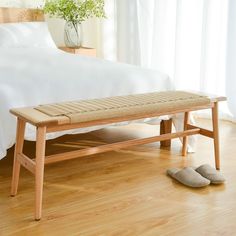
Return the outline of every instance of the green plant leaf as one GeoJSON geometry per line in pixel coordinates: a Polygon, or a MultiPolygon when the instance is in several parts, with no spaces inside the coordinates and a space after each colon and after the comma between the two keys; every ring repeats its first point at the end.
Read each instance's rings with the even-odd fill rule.
{"type": "Polygon", "coordinates": [[[90,18],[94,17],[101,18],[105,18],[106,16],[104,8],[105,4],[104,0],[46,0],[46,2],[44,8],[44,12],[52,17],[62,18],[63,19],[68,22],[72,22],[74,24],[80,24],[84,21],[90,18]]]}

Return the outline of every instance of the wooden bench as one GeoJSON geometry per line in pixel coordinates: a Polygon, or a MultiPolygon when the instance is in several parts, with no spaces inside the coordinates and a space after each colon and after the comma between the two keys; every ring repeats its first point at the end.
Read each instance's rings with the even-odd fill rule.
{"type": "Polygon", "coordinates": [[[40,221],[42,209],[43,181],[44,177],[44,165],[88,155],[115,150],[131,146],[144,144],[161,141],[163,145],[168,145],[171,139],[183,137],[182,155],[185,156],[187,152],[187,137],[191,135],[200,134],[214,139],[215,163],[217,169],[220,169],[219,144],[218,121],[218,102],[226,100],[224,97],[206,96],[201,94],[178,91],[163,92],[133,95],[90,100],[69,102],[32,107],[13,109],[9,111],[17,117],[17,130],[12,181],[11,196],[15,196],[17,193],[20,169],[21,165],[35,175],[35,219],[40,221]],[[166,122],[162,122],[161,129],[161,135],[153,137],[131,140],[73,151],[49,156],[45,156],[46,133],[87,127],[141,119],[175,114],[184,112],[184,128],[182,132],[171,133],[170,125],[166,122]],[[213,132],[208,130],[188,124],[190,112],[202,109],[212,109],[213,132]],[[23,147],[26,122],[36,127],[36,152],[35,159],[31,159],[23,153],[23,147]]]}

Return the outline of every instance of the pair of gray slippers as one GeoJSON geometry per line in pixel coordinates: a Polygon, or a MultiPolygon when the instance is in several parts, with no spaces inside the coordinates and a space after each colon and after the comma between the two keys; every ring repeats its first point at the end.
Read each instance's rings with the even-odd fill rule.
{"type": "Polygon", "coordinates": [[[196,168],[194,167],[188,167],[181,169],[176,168],[172,168],[167,170],[167,174],[181,183],[187,186],[196,188],[200,187],[204,187],[210,184],[221,184],[225,182],[225,179],[220,172],[219,172],[208,164],[204,164],[196,168]]]}

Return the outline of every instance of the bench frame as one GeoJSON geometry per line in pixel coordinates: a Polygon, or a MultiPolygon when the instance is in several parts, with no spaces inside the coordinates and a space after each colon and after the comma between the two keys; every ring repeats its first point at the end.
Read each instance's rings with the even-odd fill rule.
{"type": "Polygon", "coordinates": [[[214,139],[215,167],[220,170],[219,132],[218,123],[218,102],[226,99],[218,96],[218,98],[211,99],[211,104],[206,106],[196,107],[186,110],[177,110],[173,111],[169,114],[163,113],[165,114],[158,113],[146,114],[141,116],[137,115],[130,117],[107,119],[96,121],[72,124],[65,124],[67,125],[50,123],[46,124],[35,124],[30,120],[22,116],[13,110],[10,112],[17,116],[17,129],[15,151],[14,158],[13,173],[11,191],[11,196],[15,196],[17,193],[21,166],[25,167],[28,170],[35,175],[35,220],[40,220],[42,213],[43,181],[44,182],[44,165],[57,162],[95,154],[125,148],[132,146],[156,142],[160,141],[163,148],[171,145],[171,139],[179,138],[183,137],[182,155],[186,156],[187,152],[188,136],[198,134],[214,139]],[[74,129],[98,125],[110,124],[118,122],[134,120],[149,117],[156,117],[164,115],[171,115],[184,112],[184,128],[182,132],[171,133],[171,120],[163,121],[161,123],[160,135],[152,137],[125,141],[93,147],[75,151],[53,155],[45,156],[46,140],[46,133],[58,131],[74,129]],[[208,130],[195,126],[189,124],[189,116],[191,111],[201,110],[204,109],[212,109],[212,115],[213,131],[208,130]],[[35,159],[31,159],[23,153],[25,129],[26,123],[32,123],[36,128],[36,152],[35,159]]]}

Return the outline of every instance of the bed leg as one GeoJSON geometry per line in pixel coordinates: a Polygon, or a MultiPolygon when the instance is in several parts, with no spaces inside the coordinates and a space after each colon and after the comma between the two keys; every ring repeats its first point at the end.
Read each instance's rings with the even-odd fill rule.
{"type": "MultiPolygon", "coordinates": [[[[184,138],[183,136],[183,141],[182,152],[182,156],[186,156],[187,154],[188,138],[186,135],[184,138]]],[[[189,117],[190,113],[189,112],[185,112],[184,117],[184,128],[183,126],[184,131],[187,130],[188,123],[189,121],[189,117]]]]}
{"type": "Polygon", "coordinates": [[[212,110],[212,116],[213,132],[214,146],[215,162],[215,166],[218,171],[220,168],[220,155],[219,138],[219,134],[218,117],[218,102],[215,102],[213,107],[212,110]]]}
{"type": "Polygon", "coordinates": [[[45,152],[46,138],[46,127],[37,127],[36,149],[36,158],[35,181],[35,220],[37,220],[37,221],[41,219],[42,211],[42,203],[43,191],[44,171],[45,152]]]}
{"type": "MultiPolygon", "coordinates": [[[[170,120],[162,120],[160,124],[160,132],[161,136],[163,134],[171,133],[172,131],[172,119],[168,119],[170,120]]],[[[160,144],[161,144],[161,148],[164,147],[170,147],[171,145],[171,139],[169,140],[161,141],[160,144]]]]}
{"type": "Polygon", "coordinates": [[[24,140],[25,130],[25,121],[24,121],[19,118],[17,120],[17,124],[16,141],[14,155],[13,172],[12,176],[11,191],[11,195],[12,197],[16,195],[17,193],[19,180],[20,170],[21,165],[17,158],[19,153],[20,155],[23,151],[24,140]]]}

